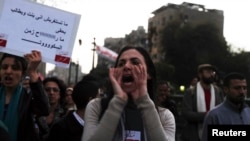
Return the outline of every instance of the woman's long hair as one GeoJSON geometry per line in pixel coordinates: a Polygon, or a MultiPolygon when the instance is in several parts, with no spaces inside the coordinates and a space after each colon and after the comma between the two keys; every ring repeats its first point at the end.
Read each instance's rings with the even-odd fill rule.
{"type": "MultiPolygon", "coordinates": [[[[154,64],[150,56],[146,50],[144,48],[140,47],[128,46],[124,46],[119,53],[114,67],[116,68],[118,63],[118,61],[120,57],[123,53],[124,52],[128,50],[133,49],[137,50],[144,58],[147,68],[147,72],[151,77],[151,79],[148,79],[147,82],[147,87],[149,96],[155,104],[156,96],[154,94],[155,90],[156,74],[156,72],[154,64]]],[[[101,118],[105,112],[107,108],[110,101],[114,95],[113,89],[111,84],[112,83],[108,82],[106,87],[107,87],[106,97],[104,97],[101,101],[101,108],[102,106],[101,113],[99,119],[101,119],[101,118]]]]}

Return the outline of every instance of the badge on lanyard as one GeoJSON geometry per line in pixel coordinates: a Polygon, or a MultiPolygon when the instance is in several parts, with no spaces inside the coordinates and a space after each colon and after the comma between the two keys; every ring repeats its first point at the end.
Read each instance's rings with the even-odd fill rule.
{"type": "Polygon", "coordinates": [[[141,132],[139,131],[126,130],[126,136],[125,141],[141,141],[141,132]]]}

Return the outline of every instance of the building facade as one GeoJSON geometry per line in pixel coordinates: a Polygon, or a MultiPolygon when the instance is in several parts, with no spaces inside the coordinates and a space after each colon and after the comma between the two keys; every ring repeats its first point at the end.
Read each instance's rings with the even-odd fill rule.
{"type": "Polygon", "coordinates": [[[193,27],[204,24],[210,24],[215,25],[215,26],[218,30],[218,34],[222,36],[223,38],[223,34],[224,16],[223,11],[214,9],[206,9],[204,5],[195,4],[191,3],[183,2],[182,4],[178,5],[169,3],[165,6],[162,6],[151,13],[155,15],[149,19],[148,24],[149,50],[152,58],[154,62],[156,62],[160,61],[162,55],[161,34],[161,33],[165,27],[166,28],[169,24],[174,23],[178,24],[181,27],[187,24],[191,25],[193,27]]]}

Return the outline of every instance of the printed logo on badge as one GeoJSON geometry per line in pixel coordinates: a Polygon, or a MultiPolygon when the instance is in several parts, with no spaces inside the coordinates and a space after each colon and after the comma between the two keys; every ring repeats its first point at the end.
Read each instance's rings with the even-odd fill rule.
{"type": "Polygon", "coordinates": [[[126,130],[126,134],[125,141],[141,141],[141,132],[139,131],[126,130]]]}

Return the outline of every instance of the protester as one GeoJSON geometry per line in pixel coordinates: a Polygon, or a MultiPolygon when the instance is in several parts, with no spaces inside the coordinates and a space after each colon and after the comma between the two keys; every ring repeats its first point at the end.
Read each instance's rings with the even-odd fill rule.
{"type": "Polygon", "coordinates": [[[183,98],[182,109],[182,114],[185,120],[186,120],[186,124],[183,127],[181,138],[185,141],[200,141],[202,132],[202,126],[206,113],[217,105],[221,103],[223,100],[223,93],[221,89],[215,85],[214,84],[214,74],[216,70],[216,68],[210,64],[202,64],[198,66],[198,74],[199,80],[196,85],[196,86],[186,91],[183,98]]]}
{"type": "Polygon", "coordinates": [[[62,80],[57,77],[46,77],[43,81],[44,89],[46,92],[48,99],[49,97],[50,111],[48,116],[38,116],[36,117],[38,126],[39,126],[39,133],[42,140],[46,141],[51,128],[53,124],[60,120],[66,113],[65,107],[63,105],[66,89],[66,85],[63,80],[62,80]]]}
{"type": "Polygon", "coordinates": [[[205,118],[204,122],[202,138],[202,141],[207,141],[208,132],[208,125],[240,125],[245,124],[250,125],[250,108],[245,101],[245,99],[247,95],[247,86],[246,77],[243,75],[239,73],[235,72],[231,73],[230,73],[224,78],[223,82],[225,97],[224,101],[220,104],[210,111],[208,113],[205,118]]]}
{"type": "Polygon", "coordinates": [[[0,61],[0,70],[1,82],[2,84],[0,88],[0,118],[8,129],[8,134],[9,132],[12,141],[33,141],[38,139],[38,137],[34,127],[33,115],[46,116],[49,112],[49,108],[48,99],[45,94],[43,89],[43,85],[37,73],[37,69],[41,61],[41,53],[38,51],[33,51],[30,53],[23,56],[25,58],[5,53],[2,57],[0,61]],[[27,74],[30,78],[30,91],[28,92],[22,85],[22,80],[27,74]]]}
{"type": "Polygon", "coordinates": [[[65,102],[66,114],[73,110],[76,110],[77,109],[75,104],[72,98],[73,88],[74,90],[74,85],[73,84],[69,85],[66,89],[65,102]]]}
{"type": "Polygon", "coordinates": [[[193,88],[196,86],[198,81],[199,81],[197,76],[194,76],[191,81],[190,84],[190,86],[188,88],[192,89],[193,88]]]}
{"type": "Polygon", "coordinates": [[[111,83],[111,87],[107,87],[107,97],[102,98],[97,98],[89,102],[85,114],[85,123],[82,141],[88,141],[90,140],[95,141],[99,140],[112,141],[137,140],[158,141],[175,141],[175,120],[173,114],[168,109],[157,107],[155,103],[155,86],[156,74],[154,65],[149,55],[146,50],[140,47],[125,46],[120,52],[115,63],[115,67],[109,69],[109,76],[111,83]]]}
{"type": "Polygon", "coordinates": [[[8,129],[2,121],[0,119],[0,141],[11,141],[10,138],[10,134],[8,133],[8,129]]]}
{"type": "Polygon", "coordinates": [[[177,106],[175,102],[171,97],[171,94],[169,85],[167,81],[160,81],[157,86],[157,102],[159,106],[169,109],[174,115],[176,117],[178,114],[177,110],[177,106]]]}
{"type": "Polygon", "coordinates": [[[96,81],[92,81],[80,80],[82,81],[78,82],[74,88],[72,95],[73,100],[77,107],[77,110],[70,111],[66,116],[52,126],[48,139],[50,141],[81,141],[82,133],[83,133],[84,121],[85,109],[89,101],[94,98],[98,95],[98,90],[99,88],[96,81]]]}

